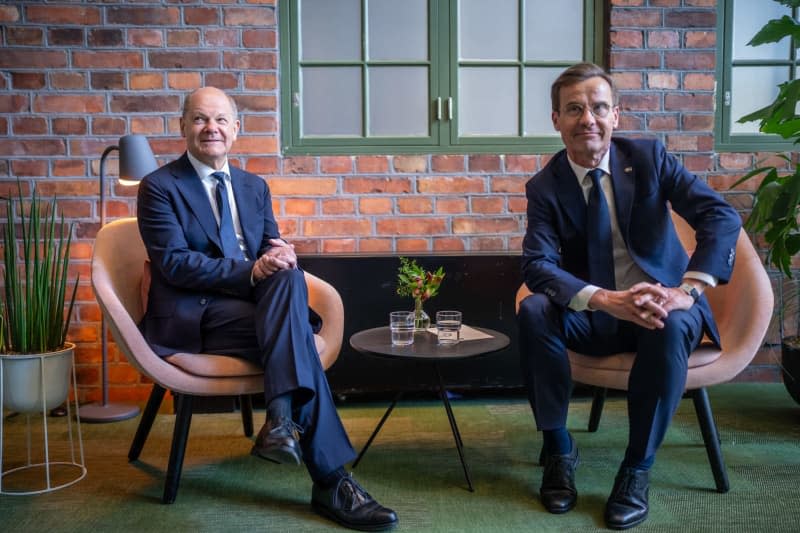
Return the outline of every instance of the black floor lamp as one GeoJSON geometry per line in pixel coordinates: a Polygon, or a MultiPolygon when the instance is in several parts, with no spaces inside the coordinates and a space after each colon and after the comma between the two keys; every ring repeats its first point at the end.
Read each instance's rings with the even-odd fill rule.
{"type": "MultiPolygon", "coordinates": [[[[141,135],[127,135],[120,138],[119,145],[108,146],[103,153],[100,160],[99,178],[100,190],[100,228],[105,224],[105,162],[110,153],[115,150],[119,151],[119,182],[126,185],[135,185],[146,175],[155,170],[158,166],[148,141],[146,137],[141,135]]],[[[95,403],[80,407],[79,414],[81,421],[90,422],[111,422],[129,419],[139,414],[139,406],[133,405],[109,402],[108,351],[107,335],[104,318],[101,317],[102,379],[102,403],[95,403]]]]}

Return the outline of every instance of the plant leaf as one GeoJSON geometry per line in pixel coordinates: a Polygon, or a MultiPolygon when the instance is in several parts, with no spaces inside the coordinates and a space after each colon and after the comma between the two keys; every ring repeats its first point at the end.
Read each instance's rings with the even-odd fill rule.
{"type": "Polygon", "coordinates": [[[763,44],[778,42],[788,36],[796,39],[800,38],[800,27],[789,15],[785,15],[779,19],[773,19],[767,22],[746,45],[757,46],[763,44]]]}

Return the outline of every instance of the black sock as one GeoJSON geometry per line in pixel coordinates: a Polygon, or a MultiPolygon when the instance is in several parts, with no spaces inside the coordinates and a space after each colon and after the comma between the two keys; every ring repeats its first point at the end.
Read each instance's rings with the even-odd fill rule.
{"type": "Polygon", "coordinates": [[[291,393],[285,393],[285,394],[275,397],[270,401],[267,407],[267,417],[269,420],[276,421],[281,418],[292,419],[292,397],[291,393]]]}
{"type": "Polygon", "coordinates": [[[621,465],[623,468],[626,467],[638,470],[649,471],[654,463],[655,455],[643,458],[640,456],[637,457],[628,450],[621,465]]]}
{"type": "Polygon", "coordinates": [[[565,427],[556,429],[543,431],[543,438],[545,450],[548,454],[559,455],[565,455],[571,452],[572,441],[569,433],[565,427]]]}
{"type": "Polygon", "coordinates": [[[347,473],[343,467],[339,467],[316,481],[317,484],[326,489],[331,487],[335,485],[340,479],[347,476],[347,473]]]}

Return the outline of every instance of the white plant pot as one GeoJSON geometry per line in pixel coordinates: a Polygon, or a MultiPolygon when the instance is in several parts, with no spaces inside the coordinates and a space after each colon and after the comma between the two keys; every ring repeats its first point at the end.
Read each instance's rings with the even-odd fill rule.
{"type": "Polygon", "coordinates": [[[2,375],[2,408],[22,413],[30,413],[53,409],[64,403],[69,393],[70,379],[75,344],[66,343],[66,347],[60,351],[38,354],[0,354],[0,375],[2,375]]]}

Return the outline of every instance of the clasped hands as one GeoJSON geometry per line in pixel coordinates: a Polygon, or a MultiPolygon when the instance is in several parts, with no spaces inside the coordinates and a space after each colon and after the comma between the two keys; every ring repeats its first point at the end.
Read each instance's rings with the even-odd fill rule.
{"type": "Polygon", "coordinates": [[[252,277],[254,281],[259,281],[271,275],[280,270],[297,268],[297,257],[294,249],[294,245],[288,243],[280,239],[270,239],[271,247],[255,261],[252,270],[252,277]]]}
{"type": "Polygon", "coordinates": [[[629,321],[648,329],[660,329],[664,327],[664,320],[671,311],[679,309],[689,309],[694,303],[693,298],[681,289],[664,287],[659,284],[641,282],[624,291],[614,291],[600,288],[589,300],[590,309],[604,311],[619,319],[629,321]]]}

